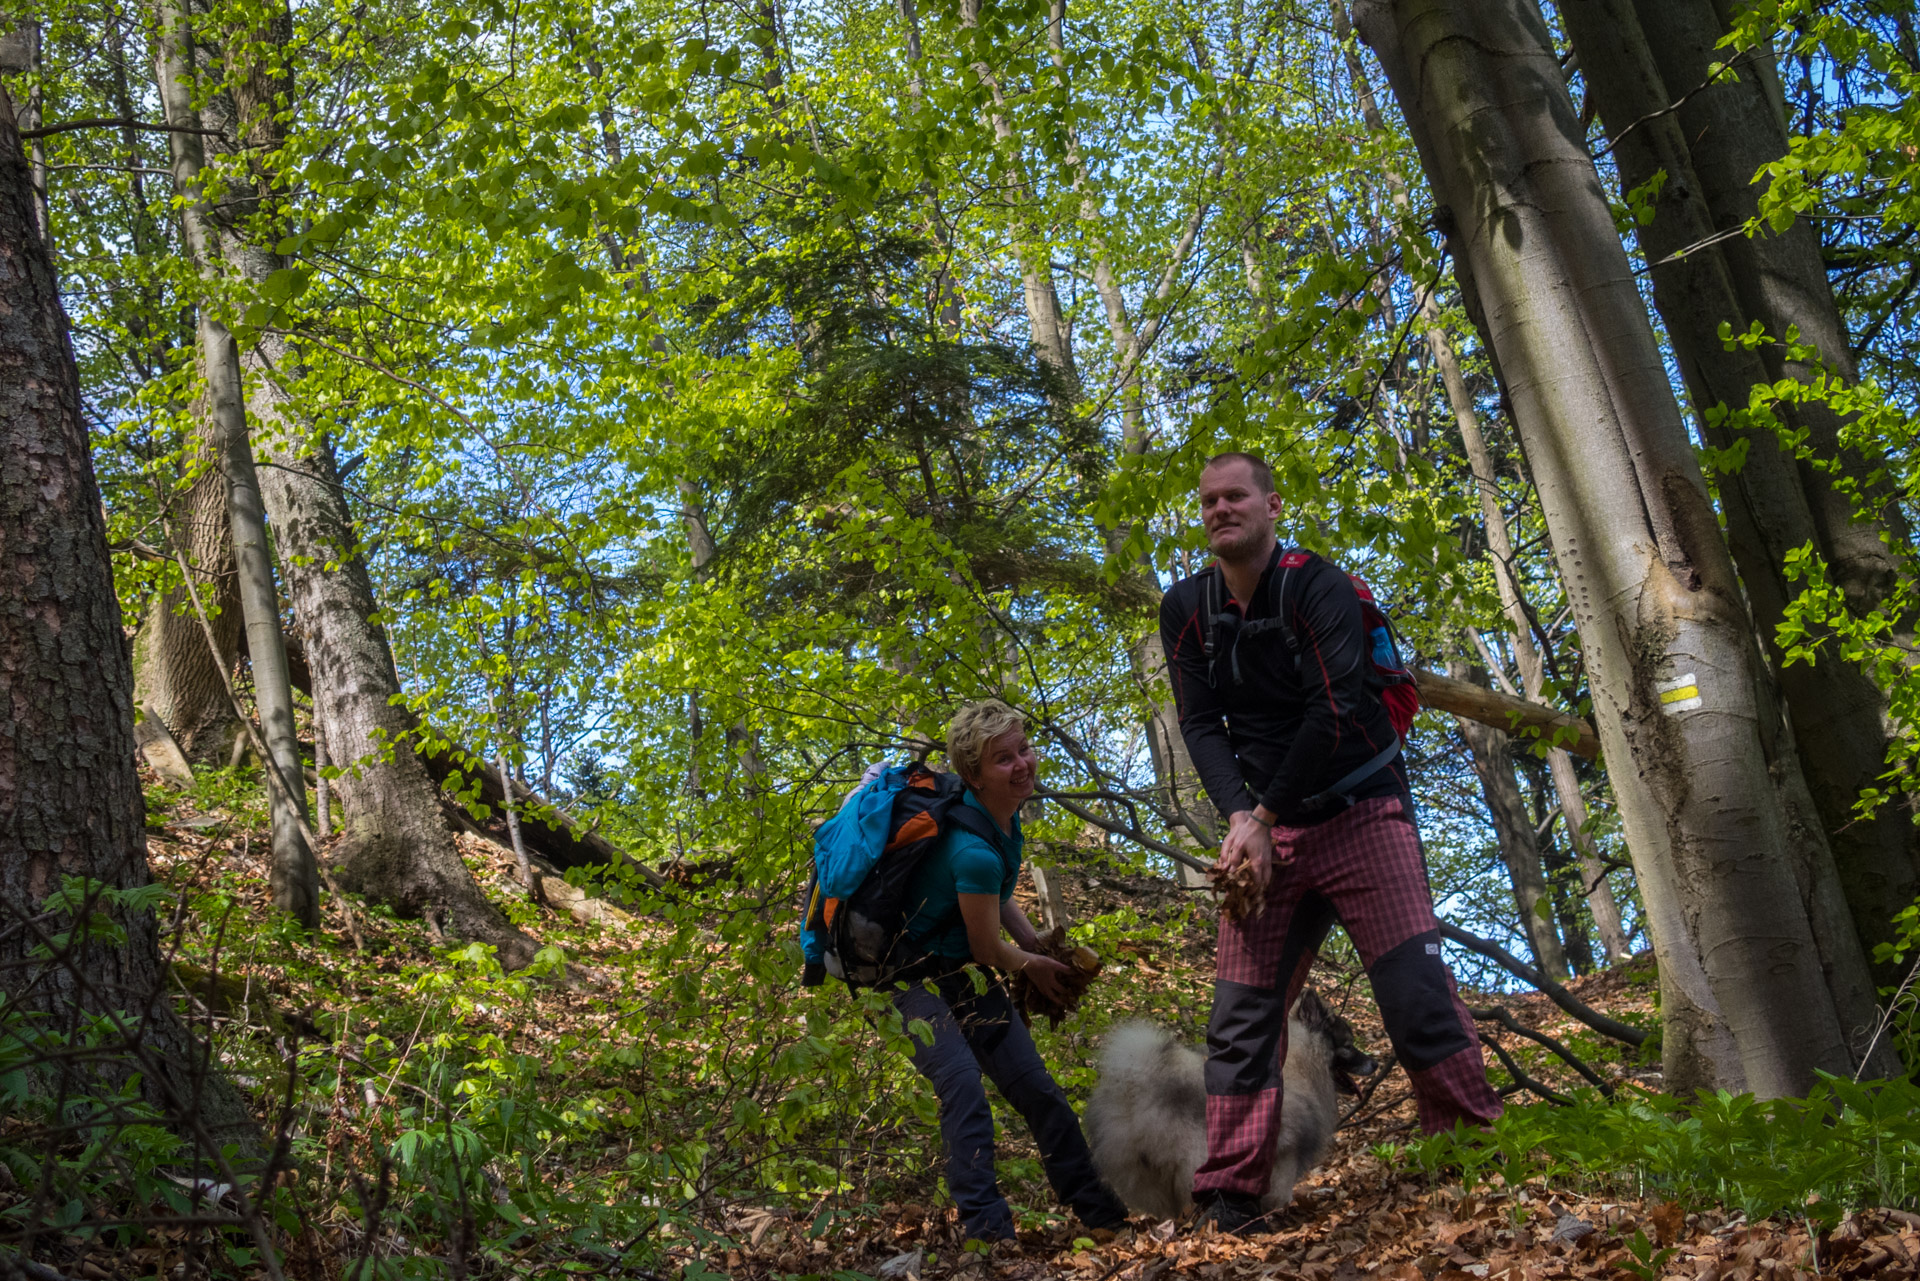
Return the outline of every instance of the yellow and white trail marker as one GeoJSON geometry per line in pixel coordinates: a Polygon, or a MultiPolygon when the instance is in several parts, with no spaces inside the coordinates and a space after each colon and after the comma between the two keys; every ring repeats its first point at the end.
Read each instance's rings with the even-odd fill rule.
{"type": "Polygon", "coordinates": [[[1695,674],[1689,673],[1672,680],[1656,684],[1663,712],[1670,715],[1703,706],[1695,674]]]}

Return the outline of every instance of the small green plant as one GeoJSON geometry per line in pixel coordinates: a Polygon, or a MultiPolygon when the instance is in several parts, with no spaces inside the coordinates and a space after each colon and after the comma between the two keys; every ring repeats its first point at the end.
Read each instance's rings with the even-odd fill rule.
{"type": "Polygon", "coordinates": [[[1643,1230],[1637,1227],[1634,1236],[1625,1244],[1629,1258],[1622,1263],[1622,1267],[1644,1281],[1652,1281],[1661,1274],[1666,1263],[1677,1252],[1671,1247],[1656,1249],[1643,1230]]]}
{"type": "Polygon", "coordinates": [[[1805,1099],[1758,1100],[1750,1094],[1703,1094],[1689,1104],[1668,1096],[1623,1093],[1611,1101],[1586,1091],[1568,1108],[1512,1108],[1487,1132],[1457,1130],[1420,1139],[1404,1148],[1413,1167],[1431,1175],[1453,1171],[1468,1190],[1495,1172],[1511,1187],[1532,1179],[1608,1192],[1728,1205],[1758,1219],[1786,1213],[1829,1228],[1852,1210],[1867,1206],[1910,1208],[1920,1203],[1920,1087],[1905,1079],[1861,1083],[1826,1075],[1805,1099]]]}

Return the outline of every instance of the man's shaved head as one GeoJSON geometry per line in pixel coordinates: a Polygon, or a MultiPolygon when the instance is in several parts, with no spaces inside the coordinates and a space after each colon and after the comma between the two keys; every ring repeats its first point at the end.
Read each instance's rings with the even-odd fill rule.
{"type": "Polygon", "coordinates": [[[1222,466],[1237,463],[1246,465],[1250,471],[1253,482],[1262,494],[1276,493],[1271,467],[1260,457],[1250,453],[1233,451],[1214,455],[1206,461],[1202,471],[1210,471],[1222,466]]]}

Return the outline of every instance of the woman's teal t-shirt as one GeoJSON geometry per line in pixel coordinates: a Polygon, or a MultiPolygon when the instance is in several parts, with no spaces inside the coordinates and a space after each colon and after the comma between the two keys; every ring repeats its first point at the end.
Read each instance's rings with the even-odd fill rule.
{"type": "MultiPolygon", "coordinates": [[[[1011,898],[1019,876],[1024,841],[1018,816],[1013,817],[1011,834],[999,834],[992,843],[971,831],[950,825],[917,873],[906,901],[919,907],[910,912],[906,935],[937,956],[965,959],[972,956],[965,925],[958,911],[958,894],[997,894],[1003,904],[1011,898]]],[[[984,814],[988,813],[969,788],[961,802],[984,814]]]]}

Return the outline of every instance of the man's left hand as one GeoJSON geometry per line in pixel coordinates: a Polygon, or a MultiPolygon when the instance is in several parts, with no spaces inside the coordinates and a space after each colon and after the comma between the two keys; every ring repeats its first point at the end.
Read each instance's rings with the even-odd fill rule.
{"type": "Polygon", "coordinates": [[[1247,863],[1256,889],[1263,895],[1270,879],[1273,848],[1271,825],[1261,822],[1254,811],[1238,811],[1231,816],[1229,830],[1222,844],[1219,865],[1223,872],[1229,873],[1243,862],[1247,863]]]}

